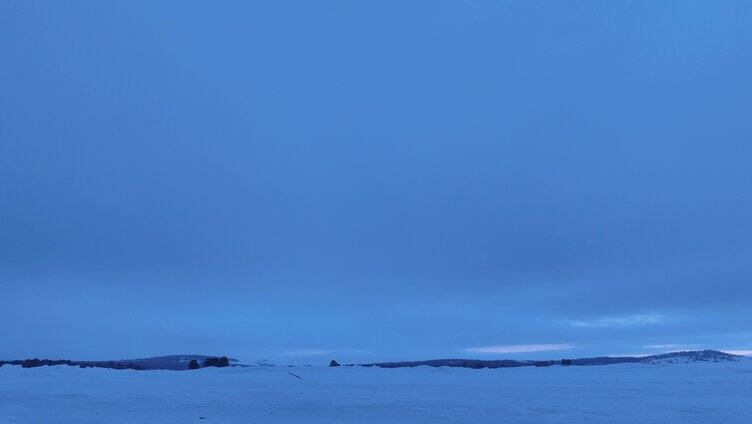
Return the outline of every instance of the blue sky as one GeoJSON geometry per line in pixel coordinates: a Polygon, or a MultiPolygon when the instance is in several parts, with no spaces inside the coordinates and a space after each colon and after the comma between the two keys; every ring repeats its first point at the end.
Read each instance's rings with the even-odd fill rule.
{"type": "Polygon", "coordinates": [[[748,170],[752,151],[752,5],[748,2],[549,2],[448,1],[380,2],[30,2],[10,1],[0,5],[0,301],[0,357],[118,358],[177,353],[229,354],[247,360],[266,358],[282,363],[470,357],[550,358],[702,348],[752,351],[752,173],[748,170]]]}

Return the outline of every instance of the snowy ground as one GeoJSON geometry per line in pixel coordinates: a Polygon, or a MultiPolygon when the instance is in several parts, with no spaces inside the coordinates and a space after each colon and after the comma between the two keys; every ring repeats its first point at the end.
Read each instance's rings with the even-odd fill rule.
{"type": "Polygon", "coordinates": [[[63,366],[26,369],[6,365],[0,369],[0,423],[250,423],[367,422],[442,423],[446,422],[535,423],[752,423],[752,358],[738,362],[673,365],[627,365],[479,370],[448,368],[385,369],[348,367],[332,368],[250,368],[206,369],[195,371],[123,371],[100,369],[85,369],[63,366]],[[289,375],[290,371],[301,375],[302,380],[289,375]]]}

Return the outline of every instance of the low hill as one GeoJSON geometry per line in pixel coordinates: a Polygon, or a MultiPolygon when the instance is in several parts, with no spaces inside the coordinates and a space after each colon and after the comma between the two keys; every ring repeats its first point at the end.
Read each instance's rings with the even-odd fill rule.
{"type": "MultiPolygon", "coordinates": [[[[0,360],[0,366],[6,365],[19,365],[25,368],[32,368],[42,366],[53,366],[60,365],[77,366],[83,368],[98,368],[121,369],[144,370],[188,370],[190,361],[195,360],[200,364],[204,364],[208,358],[216,358],[215,356],[203,355],[172,355],[166,356],[133,359],[102,361],[53,360],[49,359],[32,359],[4,361],[0,360]]],[[[239,360],[229,358],[230,366],[233,366],[239,360]]]]}
{"type": "Polygon", "coordinates": [[[642,356],[610,357],[598,357],[541,361],[537,360],[486,360],[464,359],[447,359],[361,364],[366,367],[397,368],[421,366],[440,367],[457,367],[478,369],[487,368],[503,368],[532,366],[541,367],[556,365],[569,366],[585,366],[606,365],[627,363],[650,364],[671,364],[701,362],[714,362],[737,361],[743,357],[714,350],[704,350],[702,351],[690,351],[674,352],[656,355],[642,356]]]}
{"type": "MultiPolygon", "coordinates": [[[[200,355],[171,355],[169,356],[165,356],[145,358],[140,359],[122,360],[117,362],[125,362],[135,364],[143,369],[150,370],[184,370],[188,369],[188,365],[191,360],[196,360],[199,364],[203,364],[208,358],[213,358],[216,356],[200,355]]],[[[232,363],[238,363],[237,359],[229,358],[232,367],[232,363]]]]}

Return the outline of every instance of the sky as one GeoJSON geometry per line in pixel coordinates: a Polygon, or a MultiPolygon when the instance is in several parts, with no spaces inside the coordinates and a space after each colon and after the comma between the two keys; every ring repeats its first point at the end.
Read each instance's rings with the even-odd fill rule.
{"type": "Polygon", "coordinates": [[[0,326],[0,358],[114,359],[173,354],[225,354],[250,362],[264,358],[276,363],[358,362],[439,358],[548,358],[633,354],[705,348],[752,352],[752,141],[752,3],[675,1],[417,1],[133,2],[4,1],[0,6],[0,326]]]}

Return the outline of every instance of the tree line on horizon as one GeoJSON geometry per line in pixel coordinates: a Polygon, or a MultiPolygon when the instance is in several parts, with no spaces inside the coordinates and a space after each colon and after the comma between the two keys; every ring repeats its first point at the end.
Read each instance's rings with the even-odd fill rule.
{"type": "MultiPolygon", "coordinates": [[[[21,366],[23,368],[34,368],[44,366],[57,366],[61,365],[74,366],[81,368],[100,368],[120,370],[141,370],[158,369],[156,368],[147,368],[133,361],[76,361],[64,359],[57,359],[59,360],[33,358],[31,359],[0,361],[0,367],[7,365],[21,366]]],[[[196,359],[190,360],[186,368],[190,370],[209,367],[229,367],[229,358],[225,356],[220,357],[207,357],[201,365],[196,359]]]]}
{"type": "Polygon", "coordinates": [[[190,360],[188,364],[188,369],[191,370],[210,367],[229,367],[229,358],[225,356],[220,357],[210,357],[206,359],[202,365],[195,359],[190,360]]]}

